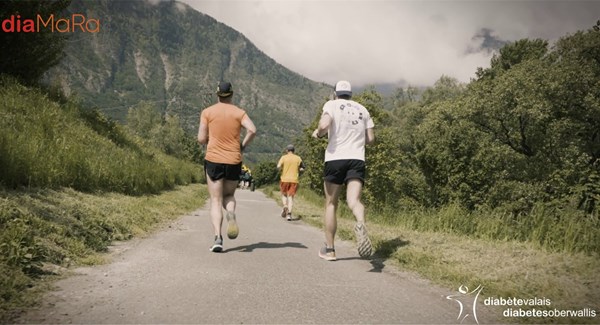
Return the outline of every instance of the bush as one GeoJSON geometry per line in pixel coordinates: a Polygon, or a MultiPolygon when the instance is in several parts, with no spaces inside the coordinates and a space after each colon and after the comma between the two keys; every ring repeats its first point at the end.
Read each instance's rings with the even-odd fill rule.
{"type": "Polygon", "coordinates": [[[273,161],[261,161],[253,170],[253,180],[257,187],[263,186],[271,184],[276,184],[279,179],[279,173],[277,168],[277,164],[273,161]]]}

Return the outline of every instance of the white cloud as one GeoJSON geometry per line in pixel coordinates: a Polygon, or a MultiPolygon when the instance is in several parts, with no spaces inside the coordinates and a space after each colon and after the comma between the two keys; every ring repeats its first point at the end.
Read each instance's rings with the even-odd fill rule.
{"type": "Polygon", "coordinates": [[[495,36],[507,40],[515,40],[523,38],[541,38],[551,40],[591,27],[599,17],[600,2],[586,1],[395,1],[290,0],[228,1],[182,0],[201,12],[209,15],[241,32],[266,54],[285,66],[314,80],[333,84],[336,80],[347,79],[358,85],[372,83],[406,81],[413,85],[431,85],[442,75],[449,75],[467,83],[474,75],[477,67],[487,67],[492,54],[485,52],[469,53],[468,49],[478,48],[480,40],[472,38],[483,28],[490,28],[495,36]]]}

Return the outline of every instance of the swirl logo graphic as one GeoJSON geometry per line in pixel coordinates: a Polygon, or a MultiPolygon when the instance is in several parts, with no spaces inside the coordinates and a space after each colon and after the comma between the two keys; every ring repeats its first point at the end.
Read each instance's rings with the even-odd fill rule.
{"type": "Polygon", "coordinates": [[[462,324],[467,318],[472,317],[478,325],[479,324],[476,307],[477,307],[477,300],[483,288],[481,285],[470,292],[468,286],[461,285],[458,289],[458,294],[452,295],[445,297],[450,300],[456,301],[459,305],[459,313],[457,319],[462,324]]]}

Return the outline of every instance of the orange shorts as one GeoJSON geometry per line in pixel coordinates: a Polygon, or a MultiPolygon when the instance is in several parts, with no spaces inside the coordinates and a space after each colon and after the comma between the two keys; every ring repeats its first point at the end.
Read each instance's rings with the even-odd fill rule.
{"type": "Polygon", "coordinates": [[[280,189],[282,193],[282,195],[289,196],[294,196],[296,193],[298,185],[298,183],[284,182],[280,182],[280,189]]]}

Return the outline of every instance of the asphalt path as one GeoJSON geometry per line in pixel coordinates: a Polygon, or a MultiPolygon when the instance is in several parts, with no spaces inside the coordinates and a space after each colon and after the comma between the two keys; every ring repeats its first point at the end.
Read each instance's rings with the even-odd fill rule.
{"type": "Polygon", "coordinates": [[[458,324],[459,303],[445,298],[457,292],[435,286],[415,275],[384,264],[359,258],[354,242],[337,240],[336,246],[338,261],[330,262],[320,259],[317,254],[324,241],[323,231],[298,221],[286,221],[279,216],[280,208],[276,202],[258,191],[238,190],[236,196],[238,205],[237,212],[240,235],[234,240],[224,239],[224,253],[208,252],[213,238],[207,206],[177,220],[147,238],[116,244],[112,249],[111,262],[104,265],[74,269],[73,274],[56,283],[56,289],[46,295],[41,306],[26,312],[18,319],[18,323],[132,324],[263,323],[289,324],[324,323],[346,324],[363,323],[458,324]]]}

